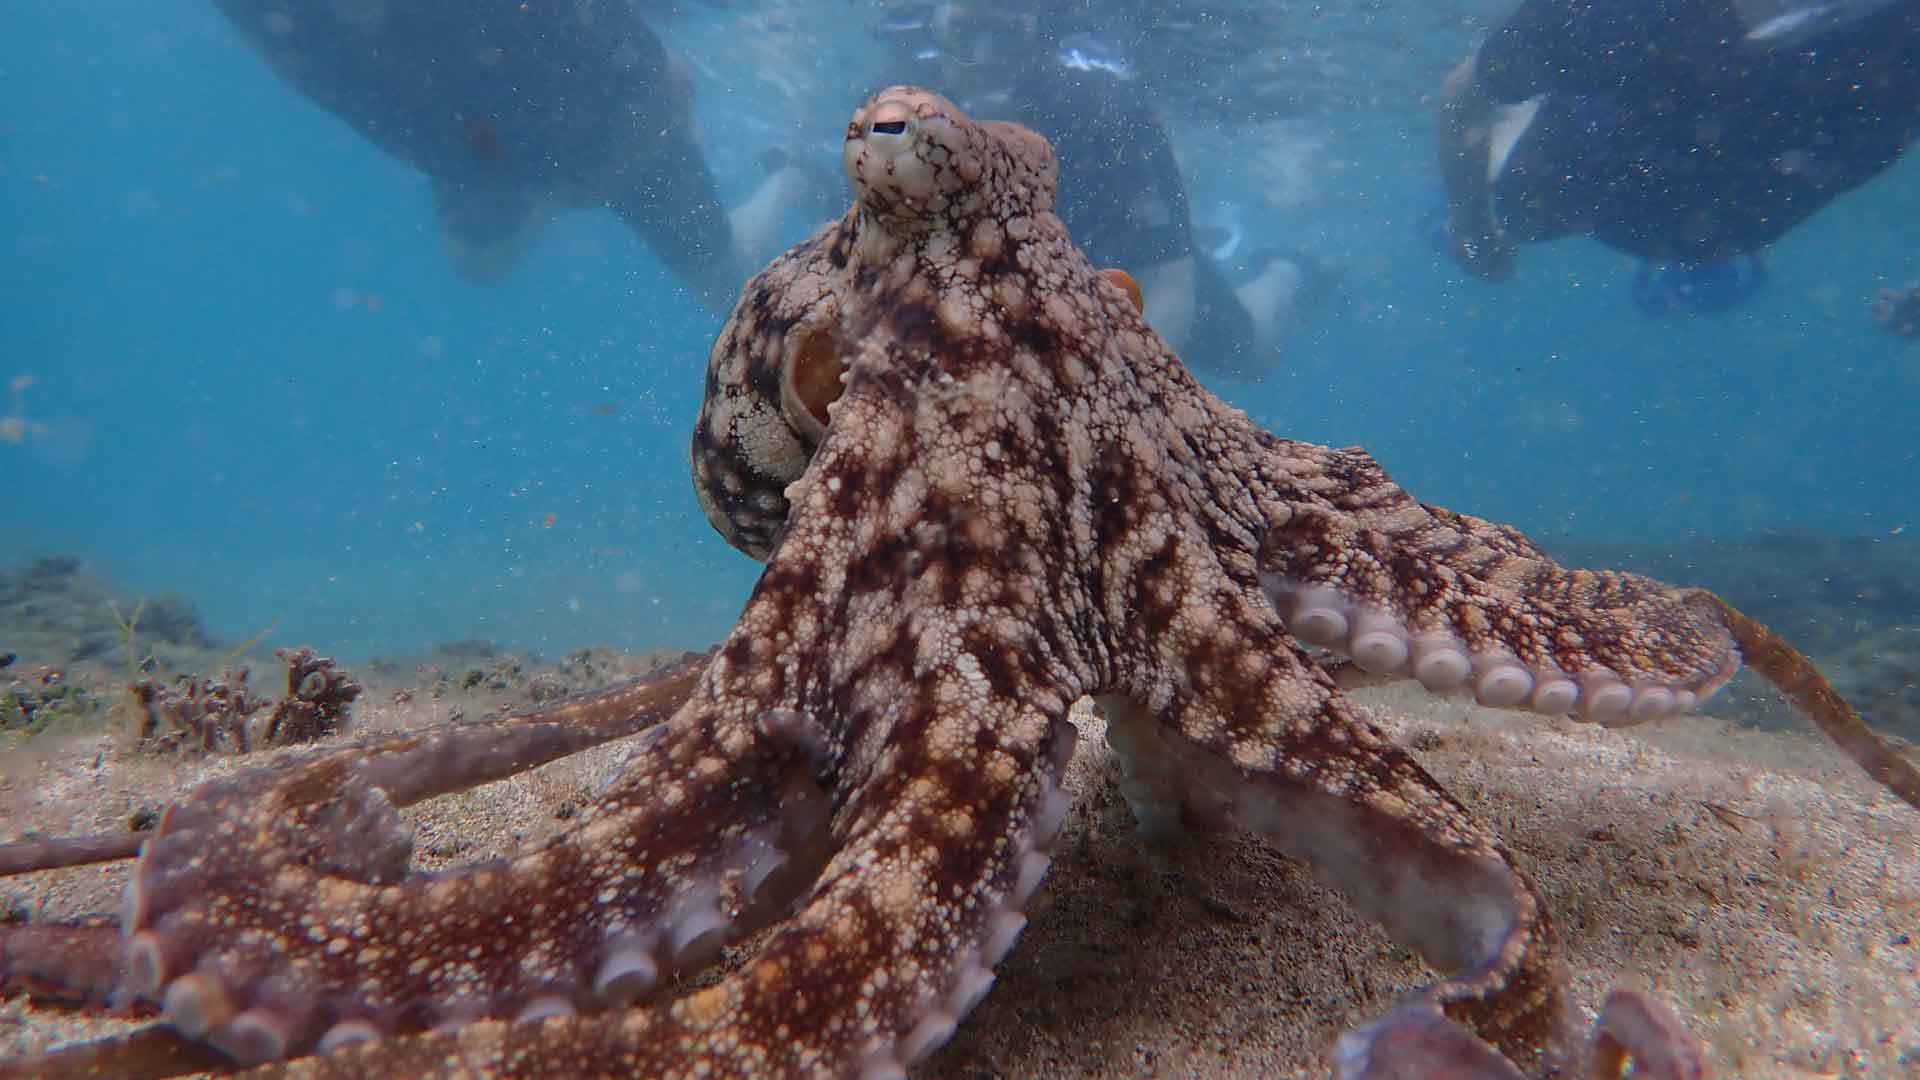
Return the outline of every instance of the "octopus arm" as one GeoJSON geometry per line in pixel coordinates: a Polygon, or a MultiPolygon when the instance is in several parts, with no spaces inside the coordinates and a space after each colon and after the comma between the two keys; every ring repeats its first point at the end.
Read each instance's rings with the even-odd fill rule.
{"type": "Polygon", "coordinates": [[[1869,774],[1908,804],[1920,807],[1920,768],[1870,729],[1808,659],[1774,633],[1706,590],[1676,587],[1627,572],[1565,569],[1512,528],[1416,502],[1388,478],[1372,458],[1357,450],[1331,450],[1269,438],[1263,475],[1286,477],[1260,500],[1269,525],[1258,555],[1261,584],[1293,636],[1349,658],[1355,669],[1377,678],[1415,678],[1433,692],[1469,691],[1484,706],[1529,709],[1612,725],[1632,724],[1690,711],[1725,684],[1745,660],[1869,774]]]}
{"type": "MultiPolygon", "coordinates": [[[[1334,1047],[1334,1064],[1339,1080],[1528,1080],[1525,1074],[1495,1050],[1440,1013],[1414,1003],[1344,1035],[1334,1047]]],[[[1701,1046],[1673,1013],[1649,996],[1633,990],[1615,990],[1604,1004],[1575,1075],[1584,1080],[1702,1080],[1709,1075],[1701,1046]]]]}
{"type": "Polygon", "coordinates": [[[1473,537],[1472,552],[1478,556],[1550,561],[1551,556],[1517,528],[1419,501],[1392,478],[1377,460],[1360,447],[1334,448],[1281,438],[1240,420],[1234,426],[1241,430],[1236,442],[1251,444],[1241,471],[1250,481],[1255,497],[1270,520],[1285,520],[1295,507],[1305,504],[1317,505],[1351,521],[1357,527],[1381,532],[1397,539],[1418,540],[1442,528],[1473,537]]]}
{"type": "MultiPolygon", "coordinates": [[[[160,840],[137,869],[125,914],[142,915],[150,898],[143,883],[178,877],[181,861],[204,871],[208,858],[194,839],[232,827],[216,823],[252,820],[267,830],[250,838],[255,845],[271,834],[294,845],[286,860],[363,880],[404,876],[411,838],[384,811],[492,781],[659,723],[687,700],[706,663],[691,656],[657,673],[515,716],[428,733],[393,737],[342,749],[296,756],[206,785],[167,813],[158,831],[8,844],[13,860],[0,866],[0,876],[123,857],[151,840],[160,840]],[[349,792],[359,801],[359,814],[327,806],[329,791],[349,792]]],[[[23,994],[68,1004],[105,1007],[123,1002],[123,929],[115,919],[94,917],[67,923],[38,923],[0,927],[0,995],[23,994]]],[[[140,1045],[104,1041],[95,1045],[122,1069],[140,1045]]],[[[87,1051],[77,1047],[62,1059],[70,1064],[84,1059],[87,1051]]]]}
{"type": "Polygon", "coordinates": [[[1542,897],[1495,840],[1442,787],[1356,708],[1291,637],[1256,582],[1241,580],[1229,564],[1212,562],[1206,545],[1172,542],[1137,580],[1134,625],[1121,651],[1130,657],[1096,699],[1109,719],[1108,738],[1122,761],[1122,791],[1146,830],[1165,833],[1192,822],[1256,832],[1296,858],[1445,975],[1406,1005],[1458,1020],[1513,1061],[1538,1064],[1543,1054],[1566,1054],[1572,1042],[1554,936],[1542,897]]]}
{"type": "Polygon", "coordinates": [[[368,784],[380,788],[397,807],[492,782],[604,743],[649,729],[669,719],[689,700],[706,669],[708,656],[689,653],[678,661],[648,675],[560,700],[544,707],[478,724],[458,726],[412,740],[403,737],[350,753],[361,758],[356,766],[368,784]]]}
{"type": "Polygon", "coordinates": [[[1725,620],[1693,600],[1694,593],[1629,573],[1570,570],[1556,564],[1514,529],[1415,502],[1364,453],[1284,444],[1293,490],[1289,500],[1273,504],[1259,554],[1260,581],[1294,637],[1350,658],[1361,670],[1377,675],[1416,679],[1433,692],[1467,691],[1488,707],[1522,708],[1612,725],[1630,724],[1685,712],[1722,686],[1739,667],[1740,656],[1725,620]]]}
{"type": "MultiPolygon", "coordinates": [[[[1101,700],[1124,775],[1122,790],[1145,827],[1193,819],[1257,832],[1346,895],[1355,906],[1446,974],[1400,1008],[1461,1020],[1481,1038],[1517,1061],[1537,1061],[1544,1048],[1562,1053],[1570,1042],[1563,1014],[1563,978],[1546,909],[1535,887],[1488,834],[1410,757],[1390,744],[1334,689],[1292,665],[1280,664],[1248,684],[1222,679],[1218,689],[1154,710],[1138,692],[1101,700]]],[[[1268,644],[1286,648],[1276,626],[1268,644]]]]}
{"type": "Polygon", "coordinates": [[[206,1045],[184,1038],[166,1025],[152,1024],[121,1034],[69,1045],[36,1056],[0,1061],[0,1080],[154,1080],[191,1073],[226,1073],[232,1064],[226,1056],[206,1045]]]}
{"type": "Polygon", "coordinates": [[[848,793],[832,831],[851,838],[833,854],[813,887],[742,968],[715,984],[661,1006],[527,1024],[482,1023],[339,1051],[259,1072],[259,1077],[413,1077],[450,1071],[477,1078],[541,1075],[649,1077],[678,1080],[696,1077],[833,1076],[894,1080],[944,1042],[993,983],[992,966],[1008,951],[1026,921],[1021,911],[1040,882],[1067,806],[1061,779],[1075,739],[1071,723],[1007,701],[977,729],[987,768],[964,779],[940,769],[911,776],[887,773],[848,793]],[[1014,732],[995,745],[991,731],[1014,732]]]}
{"type": "Polygon", "coordinates": [[[1767,627],[1746,616],[1719,597],[1702,589],[1692,592],[1692,602],[1722,618],[1737,641],[1746,661],[1872,777],[1908,804],[1920,809],[1920,772],[1909,757],[1869,728],[1855,709],[1834,688],[1813,663],[1767,627]]]}
{"type": "MultiPolygon", "coordinates": [[[[535,709],[494,720],[381,739],[322,752],[297,754],[197,791],[191,801],[216,814],[211,802],[233,807],[251,801],[276,799],[275,789],[306,786],[322,776],[355,776],[382,791],[397,808],[483,784],[639,731],[665,720],[688,699],[705,666],[705,658],[689,654],[656,672],[535,709]]],[[[0,844],[0,877],[135,857],[149,835],[137,831],[0,844]]]]}
{"type": "Polygon", "coordinates": [[[22,994],[67,1005],[105,1007],[114,1004],[122,940],[118,927],[109,920],[96,918],[69,923],[18,924],[0,927],[0,998],[22,994]]]}
{"type": "MultiPolygon", "coordinates": [[[[1343,1036],[1333,1052],[1338,1080],[1514,1080],[1541,1073],[1618,1080],[1629,1073],[1655,1080],[1697,1080],[1706,1074],[1698,1044],[1680,1021],[1646,995],[1618,990],[1609,999],[1584,1050],[1576,1037],[1553,933],[1540,892],[1497,843],[1407,754],[1386,742],[1338,691],[1308,677],[1304,668],[1279,663],[1265,676],[1240,678],[1199,668],[1198,697],[1154,711],[1133,695],[1109,695],[1100,700],[1123,771],[1122,790],[1145,827],[1195,820],[1253,830],[1296,858],[1445,974],[1379,1019],[1343,1036]]],[[[1258,628],[1260,614],[1250,604],[1239,626],[1258,628]]],[[[1268,626],[1269,645],[1285,649],[1278,627],[1268,626]]]]}
{"type": "Polygon", "coordinates": [[[794,714],[761,715],[752,725],[731,724],[698,700],[638,743],[621,779],[582,822],[544,847],[516,858],[437,876],[403,876],[405,838],[385,794],[358,776],[321,775],[275,788],[271,797],[183,804],[171,811],[137,868],[122,921],[128,934],[127,980],[136,995],[159,1003],[166,1022],[246,1063],[490,1017],[536,1018],[625,1004],[654,991],[667,977],[705,965],[736,928],[770,909],[783,865],[824,817],[825,801],[810,772],[818,737],[794,714]]]}
{"type": "Polygon", "coordinates": [[[134,857],[145,838],[141,832],[132,832],[56,838],[0,844],[0,877],[82,865],[88,865],[134,857]]]}

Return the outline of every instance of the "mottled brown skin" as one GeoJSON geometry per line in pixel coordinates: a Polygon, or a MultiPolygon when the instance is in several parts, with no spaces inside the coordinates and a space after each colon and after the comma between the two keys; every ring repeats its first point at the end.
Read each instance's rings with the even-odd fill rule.
{"type": "Polygon", "coordinates": [[[687,702],[639,740],[587,819],[537,852],[438,878],[409,877],[390,811],[405,770],[374,771],[352,754],[263,780],[223,780],[175,809],[145,852],[128,907],[130,983],[180,1029],[266,1065],[260,1076],[898,1076],[952,1033],[1017,935],[1066,807],[1059,781],[1074,744],[1067,709],[1083,695],[1100,702],[1142,825],[1253,827],[1302,858],[1446,974],[1335,1049],[1343,1077],[1618,1075],[1631,1059],[1655,1076],[1691,1076],[1699,1063],[1684,1029],[1646,998],[1611,1002],[1590,1049],[1575,1036],[1541,896],[1493,837],[1346,698],[1288,620],[1394,673],[1506,700],[1516,686],[1559,688],[1533,701],[1624,724],[1712,692],[1739,662],[1727,609],[1708,596],[1631,576],[1560,569],[1515,530],[1418,504],[1363,454],[1277,439],[1204,391],[1143,321],[1134,299],[1082,259],[1051,210],[1056,172],[1048,145],[1021,127],[973,123],[936,95],[896,86],[862,107],[848,127],[845,160],[857,199],[847,215],[752,279],[714,349],[692,455],[697,490],[716,529],[768,565],[736,627],[697,680],[638,688],[621,707],[580,710],[576,720],[687,702]],[[744,966],[694,993],[661,999],[662,986],[712,960],[714,944],[764,924],[772,929],[744,966]]]}
{"type": "MultiPolygon", "coordinates": [[[[1289,803],[1335,802],[1345,820],[1325,826],[1464,884],[1460,924],[1481,908],[1500,913],[1498,941],[1463,942],[1452,914],[1431,918],[1362,865],[1324,869],[1443,967],[1470,968],[1426,995],[1536,1069],[1565,1041],[1550,931],[1536,892],[1463,809],[1347,702],[1315,660],[1289,636],[1260,582],[1260,571],[1299,560],[1359,591],[1402,599],[1534,652],[1559,653],[1575,671],[1590,647],[1599,663],[1681,684],[1724,669],[1732,652],[1725,630],[1674,590],[1625,575],[1568,575],[1513,530],[1417,505],[1364,454],[1278,440],[1205,391],[1143,322],[1131,298],[1080,258],[1051,211],[1053,162],[1045,146],[1023,129],[968,123],[940,98],[900,89],[881,93],[849,130],[848,161],[860,202],[847,218],[754,279],[716,347],[694,451],[696,482],[714,525],[745,551],[772,559],[755,599],[799,590],[844,592],[855,657],[886,655],[860,631],[871,629],[922,658],[934,651],[894,626],[944,631],[938,660],[916,663],[927,677],[970,657],[996,695],[1057,709],[1084,693],[1145,714],[1168,735],[1227,766],[1226,783],[1270,787],[1289,803]],[[846,384],[826,426],[792,388],[792,370],[825,338],[845,360],[846,384]],[[911,112],[904,135],[925,147],[904,164],[870,148],[872,114],[887,103],[911,112]],[[1349,540],[1358,533],[1392,551],[1369,567],[1349,540]],[[1555,644],[1554,632],[1577,624],[1599,640],[1555,644]],[[1470,616],[1489,607],[1511,615],[1511,626],[1483,625],[1470,616]],[[1594,604],[1611,587],[1618,603],[1594,604]]],[[[1186,817],[1217,820],[1219,807],[1180,806],[1186,817]]],[[[884,662],[860,661],[863,679],[886,671],[884,662]]]]}

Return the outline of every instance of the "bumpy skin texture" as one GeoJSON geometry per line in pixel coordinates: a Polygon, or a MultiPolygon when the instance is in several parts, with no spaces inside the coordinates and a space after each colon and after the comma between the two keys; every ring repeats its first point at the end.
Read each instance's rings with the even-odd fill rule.
{"type": "Polygon", "coordinates": [[[694,682],[686,673],[517,721],[593,727],[591,742],[686,702],[640,739],[586,821],[538,851],[448,876],[410,877],[391,807],[533,757],[525,747],[414,776],[418,746],[365,750],[211,784],[172,812],[144,853],[127,905],[128,983],[183,1033],[265,1066],[259,1076],[898,1076],[951,1035],[1018,934],[1067,808],[1059,780],[1075,746],[1067,709],[1088,694],[1102,705],[1142,825],[1251,827],[1304,860],[1445,974],[1336,1047],[1335,1068],[1348,1078],[1619,1075],[1631,1058],[1650,1077],[1699,1074],[1686,1030],[1644,997],[1615,995],[1589,1048],[1572,1031],[1550,924],[1537,890],[1490,834],[1342,695],[1315,643],[1371,671],[1508,704],[1622,724],[1687,708],[1729,678],[1747,641],[1765,644],[1763,669],[1834,731],[1859,723],[1802,659],[1710,596],[1627,575],[1560,569],[1515,530],[1416,503],[1363,454],[1277,439],[1204,391],[1141,319],[1137,301],[1080,257],[1052,211],[1055,165],[1045,141],[1017,126],[972,123],[941,97],[899,86],[879,93],[850,122],[844,159],[857,199],[847,215],[752,279],[714,349],[692,455],[696,488],[716,529],[768,565],[734,631],[694,682]],[[741,968],[690,994],[660,1000],[670,977],[710,962],[719,943],[763,924],[773,929],[741,968]]]}

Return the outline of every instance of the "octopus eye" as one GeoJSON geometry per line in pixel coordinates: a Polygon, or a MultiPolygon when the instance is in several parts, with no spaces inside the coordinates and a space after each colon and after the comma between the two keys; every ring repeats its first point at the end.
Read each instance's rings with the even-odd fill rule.
{"type": "Polygon", "coordinates": [[[884,154],[898,154],[911,148],[919,127],[912,111],[904,102],[889,99],[874,106],[867,128],[867,143],[884,154]]]}
{"type": "Polygon", "coordinates": [[[1119,288],[1125,293],[1138,312],[1144,313],[1144,298],[1142,290],[1135,279],[1125,270],[1114,268],[1099,270],[1100,277],[1119,288]]]}
{"type": "Polygon", "coordinates": [[[823,328],[808,334],[791,355],[783,373],[782,386],[782,405],[789,422],[805,436],[816,441],[823,435],[829,419],[828,407],[840,396],[844,386],[842,379],[846,367],[833,334],[823,328]]]}

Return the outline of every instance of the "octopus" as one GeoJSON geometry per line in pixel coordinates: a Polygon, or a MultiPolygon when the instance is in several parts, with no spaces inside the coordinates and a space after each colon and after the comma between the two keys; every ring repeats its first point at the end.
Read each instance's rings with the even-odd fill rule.
{"type": "Polygon", "coordinates": [[[1089,266],[1052,210],[1058,170],[1046,140],[1018,126],[974,122],[936,93],[893,86],[854,113],[843,144],[852,208],[749,281],[713,349],[691,454],[694,486],[714,528],[765,567],[732,633],[711,653],[653,677],[519,716],[306,754],[216,780],[186,794],[143,839],[49,841],[0,849],[0,872],[139,854],[117,918],[10,928],[0,940],[0,980],[155,1008],[159,1021],[128,1036],[0,1065],[5,1076],[243,1068],[254,1077],[576,1076],[901,1078],[956,1032],[1019,937],[1070,806],[1061,778],[1078,742],[1068,711],[1087,698],[1103,712],[1126,798],[1143,830],[1250,829],[1311,867],[1439,974],[1331,1048],[1339,1077],[1701,1076],[1701,1056],[1683,1023],[1650,995],[1615,991],[1586,1034],[1542,893],[1508,850],[1345,693],[1345,675],[1414,680],[1431,692],[1606,725],[1630,725],[1691,710],[1749,662],[1904,800],[1920,806],[1920,772],[1880,741],[1798,652],[1712,595],[1624,573],[1562,568],[1517,530],[1415,501],[1368,454],[1279,438],[1208,393],[1146,323],[1124,276],[1089,266]],[[590,809],[549,842],[512,857],[431,875],[415,872],[397,808],[616,739],[621,760],[590,809]],[[754,945],[712,973],[727,943],[754,945]]]}

